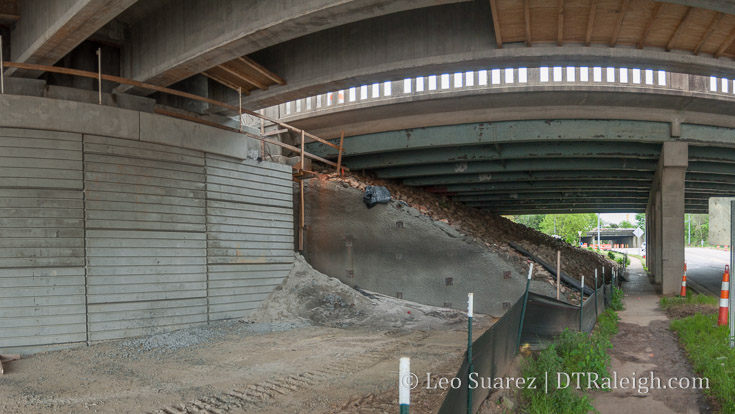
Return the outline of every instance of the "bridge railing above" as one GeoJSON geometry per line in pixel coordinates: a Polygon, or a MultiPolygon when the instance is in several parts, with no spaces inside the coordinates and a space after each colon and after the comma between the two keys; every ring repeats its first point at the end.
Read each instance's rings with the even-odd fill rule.
{"type": "Polygon", "coordinates": [[[659,70],[617,67],[555,66],[535,68],[501,68],[423,76],[357,86],[284,103],[274,107],[266,108],[264,112],[282,119],[296,119],[314,116],[329,112],[354,109],[365,106],[379,105],[383,103],[393,102],[402,97],[419,97],[429,95],[440,97],[449,93],[465,92],[472,93],[478,91],[498,89],[510,90],[514,88],[572,86],[589,87],[606,87],[633,92],[644,89],[654,89],[695,92],[714,95],[735,97],[735,81],[727,78],[711,77],[670,72],[659,70]]]}

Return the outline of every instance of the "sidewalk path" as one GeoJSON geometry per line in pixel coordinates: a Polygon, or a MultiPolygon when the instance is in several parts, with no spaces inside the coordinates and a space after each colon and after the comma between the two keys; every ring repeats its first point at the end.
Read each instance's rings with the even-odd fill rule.
{"type": "MultiPolygon", "coordinates": [[[[684,353],[680,348],[675,334],[668,330],[669,321],[665,314],[658,308],[659,297],[652,286],[639,261],[632,257],[628,272],[628,282],[623,283],[625,310],[619,312],[620,319],[619,332],[612,340],[613,348],[610,352],[612,363],[610,374],[617,373],[619,385],[621,377],[648,377],[649,385],[652,371],[654,377],[660,378],[661,387],[668,386],[669,378],[695,377],[684,353]]],[[[691,413],[710,412],[701,392],[689,389],[651,389],[646,393],[644,387],[633,387],[629,385],[627,389],[614,389],[610,392],[598,392],[594,394],[594,405],[602,414],[611,413],[641,412],[660,413],[691,413]]]]}

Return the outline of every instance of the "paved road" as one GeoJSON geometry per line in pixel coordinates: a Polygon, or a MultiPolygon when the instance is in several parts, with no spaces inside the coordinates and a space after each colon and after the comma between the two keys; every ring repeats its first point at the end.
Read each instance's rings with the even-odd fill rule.
{"type": "Polygon", "coordinates": [[[687,248],[685,253],[687,264],[687,279],[697,283],[715,296],[719,296],[721,287],[722,277],[725,267],[730,261],[730,252],[720,250],[701,248],[687,248]]]}
{"type": "MultiPolygon", "coordinates": [[[[725,265],[729,264],[730,256],[730,252],[707,248],[685,248],[685,259],[687,263],[687,277],[689,281],[708,291],[712,294],[719,297],[721,287],[722,275],[724,271],[725,265]]],[[[640,249],[615,249],[618,251],[627,252],[630,254],[641,255],[640,249]]]]}

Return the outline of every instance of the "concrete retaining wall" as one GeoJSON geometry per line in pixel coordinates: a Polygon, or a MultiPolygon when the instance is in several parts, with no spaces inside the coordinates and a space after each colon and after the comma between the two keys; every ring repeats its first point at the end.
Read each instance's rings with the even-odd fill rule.
{"type": "MultiPolygon", "coordinates": [[[[368,209],[362,201],[362,192],[352,188],[346,188],[334,182],[307,181],[305,197],[306,215],[306,258],[314,268],[347,284],[425,304],[466,310],[467,293],[474,292],[476,312],[501,316],[524,291],[528,269],[517,267],[514,263],[441,222],[436,222],[400,202],[394,202],[368,209]]],[[[531,289],[546,296],[555,296],[555,290],[547,282],[534,280],[531,289]]]]}
{"type": "Polygon", "coordinates": [[[96,341],[155,333],[222,319],[246,316],[288,274],[293,262],[293,228],[291,167],[248,159],[259,142],[237,134],[156,115],[94,105],[28,97],[0,96],[0,293],[0,352],[29,352],[96,341]]]}

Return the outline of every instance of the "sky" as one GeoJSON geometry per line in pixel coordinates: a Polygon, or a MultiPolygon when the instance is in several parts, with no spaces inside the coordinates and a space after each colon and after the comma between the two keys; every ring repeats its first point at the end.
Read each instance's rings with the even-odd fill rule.
{"type": "Polygon", "coordinates": [[[602,213],[601,218],[604,222],[609,224],[613,223],[617,224],[623,221],[628,221],[635,225],[636,221],[635,220],[635,213],[602,213]]]}

